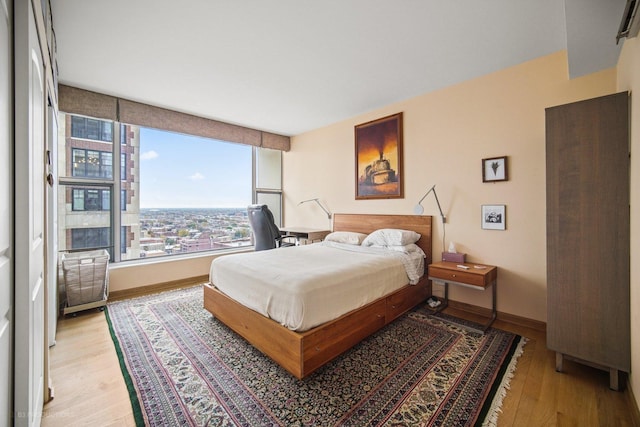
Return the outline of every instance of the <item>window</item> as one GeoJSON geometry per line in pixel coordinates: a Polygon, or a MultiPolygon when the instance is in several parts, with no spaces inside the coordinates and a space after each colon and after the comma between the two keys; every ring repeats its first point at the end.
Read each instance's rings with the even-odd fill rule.
{"type": "Polygon", "coordinates": [[[73,161],[73,176],[76,177],[99,178],[104,178],[111,179],[113,174],[112,168],[113,162],[113,154],[110,152],[74,148],[72,151],[73,161]]]}
{"type": "Polygon", "coordinates": [[[127,177],[127,164],[126,160],[127,158],[125,153],[121,153],[121,157],[120,174],[121,180],[126,181],[127,177]]]}
{"type": "MultiPolygon", "coordinates": [[[[250,230],[245,208],[252,202],[252,147],[244,145],[147,128],[140,128],[139,171],[140,188],[139,192],[140,222],[139,256],[145,258],[210,250],[217,250],[251,245],[250,230]]],[[[136,253],[134,247],[128,253],[136,253]]]]}
{"type": "Polygon", "coordinates": [[[77,116],[71,116],[71,137],[76,138],[87,139],[100,141],[111,142],[113,141],[113,124],[112,122],[77,116]]]}
{"type": "Polygon", "coordinates": [[[64,168],[59,168],[58,227],[59,250],[107,249],[114,261],[114,243],[119,240],[119,236],[114,236],[113,227],[116,221],[113,215],[113,207],[121,200],[114,198],[114,188],[114,155],[120,160],[120,151],[114,149],[114,122],[84,117],[61,114],[60,132],[64,132],[65,138],[59,138],[58,156],[60,162],[64,162],[64,168]]]}
{"type": "Polygon", "coordinates": [[[128,130],[126,125],[125,124],[121,124],[120,127],[120,140],[122,145],[126,145],[127,143],[127,132],[128,130]]]}
{"type": "Polygon", "coordinates": [[[72,209],[74,211],[106,211],[110,210],[110,189],[77,188],[72,189],[73,194],[72,209]]]}
{"type": "Polygon", "coordinates": [[[128,240],[127,240],[130,227],[126,227],[122,226],[124,227],[120,227],[121,232],[120,239],[120,251],[122,254],[126,254],[128,243],[127,245],[128,240]]]}
{"type": "Polygon", "coordinates": [[[274,221],[278,227],[282,227],[282,187],[281,168],[282,156],[280,151],[271,149],[259,148],[256,151],[256,203],[268,205],[274,216],[274,221]]]}
{"type": "Polygon", "coordinates": [[[72,249],[94,249],[110,247],[110,234],[111,230],[107,227],[102,227],[100,228],[77,228],[71,230],[72,236],[72,249]]]}
{"type": "Polygon", "coordinates": [[[66,166],[60,169],[59,183],[60,199],[58,218],[60,250],[93,249],[104,248],[110,251],[112,262],[250,246],[252,242],[246,207],[253,202],[266,201],[280,220],[282,194],[281,183],[281,152],[233,143],[124,124],[62,114],[61,129],[66,138],[59,138],[58,157],[66,166]]]}

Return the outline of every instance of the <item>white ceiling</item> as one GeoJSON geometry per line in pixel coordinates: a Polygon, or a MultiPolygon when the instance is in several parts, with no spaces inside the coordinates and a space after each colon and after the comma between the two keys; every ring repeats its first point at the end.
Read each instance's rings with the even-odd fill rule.
{"type": "Polygon", "coordinates": [[[52,0],[60,83],[284,135],[296,135],[400,101],[564,49],[568,49],[570,75],[574,77],[615,66],[620,48],[614,41],[626,0],[270,0],[52,0]]]}

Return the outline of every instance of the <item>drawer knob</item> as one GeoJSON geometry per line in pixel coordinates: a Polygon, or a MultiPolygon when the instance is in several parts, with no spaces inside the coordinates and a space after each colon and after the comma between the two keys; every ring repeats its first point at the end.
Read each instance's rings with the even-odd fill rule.
{"type": "Polygon", "coordinates": [[[452,274],[452,278],[453,276],[455,279],[456,275],[457,274],[452,274]]]}

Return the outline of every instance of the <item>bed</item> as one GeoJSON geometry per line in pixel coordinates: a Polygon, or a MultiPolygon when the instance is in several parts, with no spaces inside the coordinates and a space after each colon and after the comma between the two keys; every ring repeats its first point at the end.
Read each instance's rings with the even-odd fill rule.
{"type": "MultiPolygon", "coordinates": [[[[204,307],[217,318],[297,378],[302,379],[379,329],[426,299],[431,293],[431,287],[426,275],[421,275],[415,284],[399,283],[391,289],[381,290],[380,296],[335,318],[316,318],[310,323],[297,324],[296,317],[291,325],[281,319],[277,321],[265,315],[259,307],[255,307],[245,301],[249,308],[220,290],[214,280],[204,286],[204,307]]],[[[376,230],[387,228],[410,230],[419,233],[421,237],[415,244],[425,253],[424,268],[431,262],[431,216],[350,214],[334,214],[333,231],[348,231],[368,234],[376,230]]],[[[297,250],[320,250],[320,248],[299,248],[283,248],[269,251],[268,257],[289,257],[297,250]]],[[[217,279],[222,283],[221,275],[212,271],[211,278],[217,279]]],[[[355,285],[361,278],[352,278],[355,285]]],[[[228,287],[226,293],[232,293],[228,287]]]]}

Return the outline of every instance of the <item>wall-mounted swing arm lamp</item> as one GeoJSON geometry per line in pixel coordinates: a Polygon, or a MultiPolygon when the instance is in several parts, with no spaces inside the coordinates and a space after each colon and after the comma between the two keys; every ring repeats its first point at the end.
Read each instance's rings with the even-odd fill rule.
{"type": "Polygon", "coordinates": [[[435,190],[435,186],[434,184],[420,200],[416,206],[414,208],[414,212],[416,215],[420,215],[424,212],[424,208],[421,204],[424,199],[429,195],[429,193],[433,192],[442,220],[443,224],[446,223],[446,218],[441,208],[437,194],[435,190]]]}
{"type": "Polygon", "coordinates": [[[446,218],[441,208],[435,189],[435,183],[426,193],[420,200],[414,208],[414,212],[416,215],[420,215],[425,211],[421,203],[432,191],[436,201],[442,220],[443,225],[442,246],[444,251],[445,240],[446,232],[445,226],[446,218]]]}
{"type": "Polygon", "coordinates": [[[321,204],[318,198],[312,198],[314,199],[310,199],[299,202],[298,205],[300,205],[307,202],[316,202],[320,207],[327,215],[328,219],[330,219],[332,218],[332,214],[321,204]]]}

